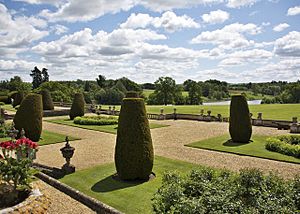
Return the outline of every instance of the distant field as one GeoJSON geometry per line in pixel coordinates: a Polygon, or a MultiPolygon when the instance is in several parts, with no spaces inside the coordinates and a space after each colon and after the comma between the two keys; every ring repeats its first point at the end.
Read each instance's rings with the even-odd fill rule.
{"type": "MultiPolygon", "coordinates": [[[[263,119],[267,119],[288,120],[292,120],[292,117],[298,117],[298,120],[300,120],[300,104],[263,104],[259,105],[249,105],[250,111],[253,115],[256,119],[258,111],[263,113],[263,119]]],[[[198,106],[192,105],[193,106],[185,105],[176,106],[150,105],[146,106],[148,113],[160,113],[160,109],[163,108],[165,113],[173,113],[174,106],[177,110],[177,113],[192,114],[199,114],[201,109],[204,109],[205,113],[206,113],[208,109],[212,111],[212,115],[216,115],[220,113],[222,116],[229,117],[229,105],[202,105],[198,106]]],[[[121,106],[116,106],[116,109],[119,110],[121,106]]],[[[102,106],[102,108],[109,108],[106,106],[102,106]]]]}

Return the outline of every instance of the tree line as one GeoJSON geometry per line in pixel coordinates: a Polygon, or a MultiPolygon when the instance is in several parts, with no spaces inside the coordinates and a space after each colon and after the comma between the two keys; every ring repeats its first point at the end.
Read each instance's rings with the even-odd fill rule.
{"type": "Polygon", "coordinates": [[[153,83],[149,83],[139,84],[125,77],[117,79],[107,79],[104,75],[100,75],[94,80],[82,80],[78,79],[74,81],[50,81],[47,68],[39,69],[35,66],[30,75],[32,78],[32,83],[24,82],[19,76],[15,76],[8,80],[0,81],[0,96],[7,95],[16,91],[20,91],[26,94],[30,92],[38,92],[44,89],[49,90],[54,101],[59,102],[71,102],[74,94],[79,92],[83,93],[86,103],[92,103],[112,105],[119,105],[122,101],[128,91],[134,91],[138,92],[140,96],[146,99],[147,104],[152,105],[165,105],[169,104],[184,105],[198,105],[203,103],[203,100],[222,100],[229,99],[231,91],[246,92],[254,96],[260,94],[263,98],[262,103],[300,103],[300,79],[296,82],[274,81],[266,83],[249,83],[231,84],[224,81],[214,80],[200,81],[196,81],[189,79],[183,82],[183,84],[178,84],[172,77],[160,77],[153,83]],[[153,90],[149,97],[145,97],[143,93],[143,89],[153,90]]]}

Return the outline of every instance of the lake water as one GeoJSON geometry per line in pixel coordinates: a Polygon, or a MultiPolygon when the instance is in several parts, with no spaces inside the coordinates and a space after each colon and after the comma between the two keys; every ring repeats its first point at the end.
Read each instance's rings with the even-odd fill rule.
{"type": "MultiPolygon", "coordinates": [[[[226,101],[214,102],[211,102],[203,103],[203,105],[230,105],[230,100],[226,101]]],[[[257,105],[261,104],[261,101],[263,100],[250,100],[252,101],[247,101],[249,105],[257,105]]]]}

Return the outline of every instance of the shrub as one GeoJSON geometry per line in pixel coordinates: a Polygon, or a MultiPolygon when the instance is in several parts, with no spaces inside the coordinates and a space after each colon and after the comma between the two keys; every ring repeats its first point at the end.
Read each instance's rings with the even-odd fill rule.
{"type": "Polygon", "coordinates": [[[252,133],[252,127],[251,123],[250,114],[246,98],[242,95],[234,95],[236,96],[232,96],[231,100],[230,109],[230,113],[229,130],[231,137],[234,142],[239,142],[248,143],[251,137],[252,133]]]}
{"type": "Polygon", "coordinates": [[[73,120],[75,117],[79,116],[83,116],[85,112],[84,113],[85,107],[85,103],[84,98],[82,93],[78,93],[76,94],[75,94],[71,108],[70,112],[70,116],[69,114],[71,120],[73,120]]]}
{"type": "Polygon", "coordinates": [[[43,90],[41,90],[40,93],[42,96],[43,106],[43,110],[54,110],[54,106],[51,95],[49,91],[50,90],[45,89],[43,90]]]}
{"type": "Polygon", "coordinates": [[[155,194],[152,203],[153,209],[155,213],[221,213],[296,213],[299,208],[299,180],[289,181],[285,181],[274,174],[263,176],[261,171],[254,169],[246,169],[242,170],[237,174],[224,170],[216,170],[204,167],[197,170],[193,170],[186,176],[179,175],[174,172],[170,172],[164,175],[162,185],[155,194]]]}
{"type": "Polygon", "coordinates": [[[276,137],[268,138],[265,147],[268,150],[276,152],[290,156],[297,157],[295,158],[300,158],[300,136],[292,136],[294,135],[288,136],[289,135],[285,136],[280,136],[276,137]]]}
{"type": "Polygon", "coordinates": [[[133,91],[128,91],[126,94],[126,98],[139,98],[139,92],[133,91]]]}
{"type": "Polygon", "coordinates": [[[116,117],[112,117],[94,116],[84,116],[82,117],[76,117],[73,122],[76,124],[85,125],[113,125],[118,124],[118,119],[116,117]]]}
{"type": "Polygon", "coordinates": [[[12,106],[15,107],[18,105],[20,105],[22,101],[24,98],[24,93],[21,91],[19,91],[15,93],[11,96],[13,99],[13,101],[12,106]]]}
{"type": "Polygon", "coordinates": [[[25,131],[26,137],[36,142],[39,141],[42,130],[42,118],[43,114],[42,107],[42,99],[41,95],[37,94],[28,94],[24,99],[21,104],[15,115],[13,122],[15,123],[15,128],[20,131],[19,132],[19,136],[20,138],[20,134],[22,127],[25,131]]]}
{"type": "Polygon", "coordinates": [[[115,150],[115,163],[117,172],[119,177],[124,180],[144,179],[148,179],[153,167],[153,158],[154,160],[153,148],[150,130],[145,107],[144,100],[140,98],[124,98],[121,108],[118,124],[117,138],[115,150]]]}

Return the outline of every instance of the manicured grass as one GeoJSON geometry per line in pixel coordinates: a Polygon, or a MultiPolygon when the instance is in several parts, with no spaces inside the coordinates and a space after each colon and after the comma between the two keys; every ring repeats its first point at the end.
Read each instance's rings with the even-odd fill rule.
{"type": "Polygon", "coordinates": [[[212,138],[201,141],[195,142],[185,146],[191,147],[205,149],[218,151],[232,153],[242,155],[252,156],[257,157],[275,160],[290,162],[296,163],[300,163],[300,159],[275,152],[270,151],[265,148],[266,140],[269,136],[252,136],[252,142],[246,144],[236,143],[228,141],[231,137],[228,135],[224,135],[212,138]]]}
{"type": "MultiPolygon", "coordinates": [[[[258,112],[263,112],[263,119],[268,119],[287,120],[291,121],[292,117],[296,117],[300,118],[300,104],[262,104],[260,105],[249,105],[250,112],[253,114],[253,118],[256,118],[258,112]]],[[[213,115],[221,114],[224,118],[229,116],[229,105],[181,105],[175,106],[153,105],[146,105],[147,113],[154,113],[159,114],[162,107],[164,109],[164,113],[168,114],[169,113],[173,113],[175,107],[177,109],[177,113],[190,114],[199,114],[201,109],[204,109],[205,114],[209,110],[211,110],[213,115]]],[[[103,109],[108,109],[108,106],[102,106],[103,109]]],[[[116,109],[119,110],[121,106],[116,106],[116,109]]]]}
{"type": "Polygon", "coordinates": [[[161,185],[163,173],[166,171],[171,171],[175,170],[181,173],[186,173],[193,169],[201,167],[198,165],[156,156],[155,158],[153,171],[156,175],[156,178],[148,182],[140,183],[131,183],[118,181],[112,178],[112,175],[116,173],[114,163],[98,166],[84,170],[78,171],[73,174],[68,175],[61,179],[62,182],[80,191],[105,203],[125,213],[136,214],[144,213],[142,214],[152,213],[151,198],[152,200],[154,194],[161,185]]]}
{"type": "MultiPolygon", "coordinates": [[[[58,143],[65,142],[65,138],[66,136],[61,134],[55,133],[49,131],[43,130],[45,131],[42,131],[41,139],[38,143],[39,146],[47,145],[52,144],[58,143]]],[[[81,139],[70,136],[68,136],[70,141],[77,140],[81,139]]],[[[0,138],[0,142],[7,140],[10,140],[10,138],[0,138]]]]}
{"type": "MultiPolygon", "coordinates": [[[[115,134],[117,133],[117,126],[119,125],[87,125],[73,124],[75,123],[71,120],[67,118],[63,118],[61,119],[48,120],[46,121],[51,122],[59,124],[72,126],[86,129],[98,131],[115,134]]],[[[168,125],[166,125],[152,123],[150,123],[150,129],[165,127],[168,125]]]]}

